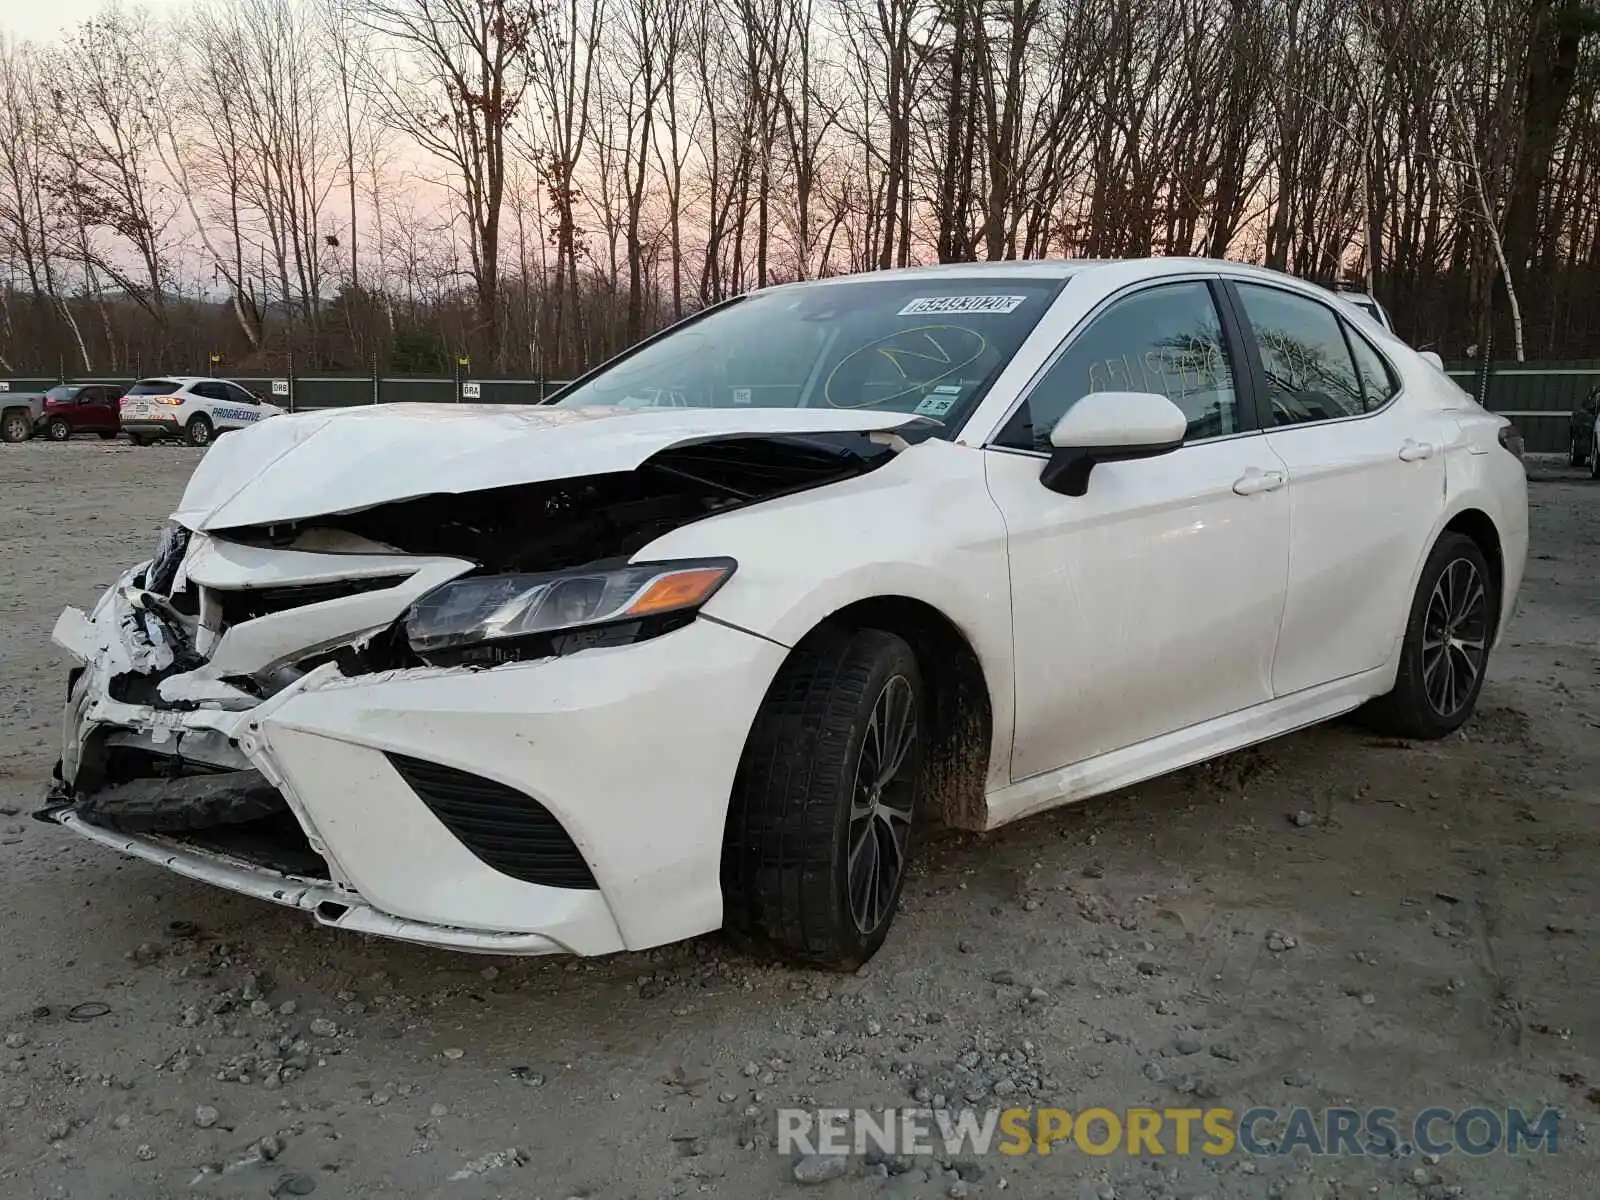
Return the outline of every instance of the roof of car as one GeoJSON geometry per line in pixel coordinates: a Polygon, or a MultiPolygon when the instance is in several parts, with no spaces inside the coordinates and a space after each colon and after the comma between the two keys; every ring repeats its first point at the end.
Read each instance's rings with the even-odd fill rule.
{"type": "Polygon", "coordinates": [[[1197,257],[1146,257],[1119,259],[1039,259],[961,262],[884,269],[779,285],[775,287],[819,286],[877,279],[904,278],[954,279],[976,276],[1023,279],[1064,279],[1081,274],[1103,271],[1126,271],[1130,268],[1142,268],[1150,277],[1203,271],[1290,281],[1301,284],[1309,282],[1279,271],[1224,259],[1197,257]]]}

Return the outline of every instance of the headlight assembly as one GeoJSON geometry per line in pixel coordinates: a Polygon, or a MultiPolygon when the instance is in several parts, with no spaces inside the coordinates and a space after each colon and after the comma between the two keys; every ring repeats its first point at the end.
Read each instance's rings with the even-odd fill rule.
{"type": "Polygon", "coordinates": [[[689,621],[735,571],[734,559],[719,558],[642,563],[542,573],[466,577],[444,585],[414,601],[403,622],[410,649],[425,661],[440,663],[489,663],[560,653],[588,646],[633,641],[689,621]]]}

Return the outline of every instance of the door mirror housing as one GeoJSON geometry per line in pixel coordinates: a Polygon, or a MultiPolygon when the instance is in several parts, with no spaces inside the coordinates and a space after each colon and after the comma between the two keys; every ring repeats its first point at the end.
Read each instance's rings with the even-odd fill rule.
{"type": "Polygon", "coordinates": [[[1088,394],[1071,406],[1052,429],[1050,440],[1054,450],[1039,479],[1046,488],[1064,495],[1079,496],[1085,494],[1090,473],[1096,463],[1151,458],[1169,453],[1182,445],[1189,424],[1186,415],[1168,398],[1159,394],[1138,392],[1101,392],[1088,394]]]}
{"type": "Polygon", "coordinates": [[[1441,356],[1435,351],[1419,351],[1419,356],[1430,365],[1442,373],[1444,372],[1444,365],[1441,356]]]}

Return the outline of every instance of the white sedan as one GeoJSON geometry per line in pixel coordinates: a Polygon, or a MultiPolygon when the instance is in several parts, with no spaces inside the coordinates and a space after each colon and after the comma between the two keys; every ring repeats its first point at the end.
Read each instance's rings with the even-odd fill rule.
{"type": "Polygon", "coordinates": [[[970,264],[856,276],[766,289],[706,310],[579,379],[547,407],[390,405],[283,417],[221,440],[197,469],[151,560],[131,568],[90,612],[67,608],[53,635],[73,659],[51,818],[83,836],[198,879],[307,911],[323,924],[458,949],[511,954],[635,951],[725,927],[800,961],[847,968],[872,955],[888,932],[918,835],[931,820],[984,831],[1358,709],[1398,737],[1441,738],[1468,719],[1524,573],[1528,504],[1519,437],[1388,332],[1319,288],[1275,273],[1208,260],[970,264]]]}

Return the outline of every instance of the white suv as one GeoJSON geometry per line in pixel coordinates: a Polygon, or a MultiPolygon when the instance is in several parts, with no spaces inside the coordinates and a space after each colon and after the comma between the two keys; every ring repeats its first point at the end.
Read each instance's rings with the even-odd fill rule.
{"type": "Polygon", "coordinates": [[[282,414],[285,410],[263,400],[237,384],[216,378],[173,376],[142,379],[134,383],[120,400],[120,426],[136,446],[164,438],[181,438],[192,446],[206,446],[219,433],[248,426],[265,418],[282,414]]]}

